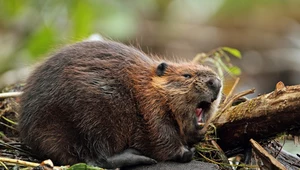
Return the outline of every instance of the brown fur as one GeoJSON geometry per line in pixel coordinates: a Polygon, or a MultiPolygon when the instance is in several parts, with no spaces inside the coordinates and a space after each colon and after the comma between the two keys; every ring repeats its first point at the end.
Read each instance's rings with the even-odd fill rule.
{"type": "MultiPolygon", "coordinates": [[[[176,63],[165,61],[167,66],[160,77],[157,73],[158,66],[162,61],[151,59],[145,54],[136,49],[119,43],[109,41],[99,42],[83,42],[66,47],[51,57],[35,70],[27,82],[21,101],[22,110],[19,122],[19,127],[22,141],[31,147],[36,153],[62,164],[73,164],[79,162],[87,162],[95,160],[101,161],[128,148],[136,149],[145,155],[159,161],[174,160],[183,154],[183,148],[187,145],[191,146],[203,138],[199,128],[195,123],[195,109],[200,101],[211,101],[216,94],[206,86],[206,82],[211,78],[218,77],[210,68],[192,63],[176,63]],[[190,74],[192,78],[185,78],[183,74],[190,74]]],[[[213,112],[219,101],[212,103],[210,112],[213,112]]]]}

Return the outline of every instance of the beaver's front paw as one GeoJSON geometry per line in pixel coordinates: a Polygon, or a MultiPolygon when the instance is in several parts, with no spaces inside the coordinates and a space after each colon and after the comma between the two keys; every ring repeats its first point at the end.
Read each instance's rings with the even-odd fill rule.
{"type": "Polygon", "coordinates": [[[194,152],[188,149],[183,153],[181,160],[179,161],[185,163],[186,162],[190,162],[192,159],[194,155],[194,152]]]}
{"type": "Polygon", "coordinates": [[[186,162],[190,162],[192,159],[193,158],[195,149],[193,148],[190,149],[186,147],[183,146],[179,149],[181,150],[179,154],[175,157],[174,161],[179,162],[185,163],[186,162]]]}

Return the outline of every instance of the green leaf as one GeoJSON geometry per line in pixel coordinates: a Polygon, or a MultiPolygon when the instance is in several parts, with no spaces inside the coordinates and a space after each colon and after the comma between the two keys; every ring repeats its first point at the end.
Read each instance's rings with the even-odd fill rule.
{"type": "Polygon", "coordinates": [[[222,47],[222,50],[226,51],[236,57],[241,59],[242,57],[240,51],[236,49],[228,47],[222,47]]]}
{"type": "Polygon", "coordinates": [[[239,67],[233,66],[228,68],[230,69],[229,70],[231,74],[238,76],[241,74],[241,69],[239,67]]]}
{"type": "Polygon", "coordinates": [[[217,60],[217,62],[221,68],[222,68],[228,73],[232,76],[239,76],[241,73],[241,71],[239,67],[233,66],[229,66],[223,62],[219,57],[217,60]]]}
{"type": "Polygon", "coordinates": [[[105,170],[102,168],[90,166],[84,163],[77,163],[79,164],[75,164],[68,168],[67,170],[105,170]]]}

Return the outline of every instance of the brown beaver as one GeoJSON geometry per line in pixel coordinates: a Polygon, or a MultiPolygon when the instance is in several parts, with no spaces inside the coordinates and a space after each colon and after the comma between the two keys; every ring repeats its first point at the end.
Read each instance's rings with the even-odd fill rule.
{"type": "Polygon", "coordinates": [[[157,161],[170,161],[189,162],[192,158],[193,153],[191,146],[203,139],[203,133],[198,123],[208,119],[208,115],[215,111],[220,101],[222,84],[216,73],[206,66],[190,63],[176,63],[149,58],[146,54],[134,48],[113,41],[95,41],[91,42],[82,42],[64,48],[48,59],[34,71],[28,80],[21,99],[21,113],[19,121],[19,127],[21,140],[32,148],[35,153],[51,159],[60,164],[73,164],[79,162],[85,162],[105,168],[112,168],[140,164],[151,164],[157,161]]]}

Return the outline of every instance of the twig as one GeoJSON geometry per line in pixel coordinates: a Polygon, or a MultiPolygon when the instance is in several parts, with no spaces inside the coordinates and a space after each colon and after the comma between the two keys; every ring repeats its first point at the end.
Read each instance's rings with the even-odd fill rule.
{"type": "Polygon", "coordinates": [[[224,152],[218,144],[213,140],[211,140],[212,145],[219,151],[217,152],[220,157],[222,160],[222,162],[229,164],[229,162],[227,157],[224,152]]]}
{"type": "Polygon", "coordinates": [[[14,125],[17,125],[17,123],[3,116],[2,117],[3,119],[8,122],[14,125]]]}
{"type": "Polygon", "coordinates": [[[0,98],[7,98],[14,97],[18,97],[24,92],[7,92],[5,93],[0,93],[0,98]]]}
{"type": "Polygon", "coordinates": [[[235,167],[239,167],[254,168],[258,168],[258,166],[254,165],[248,165],[244,164],[236,165],[232,165],[225,163],[220,163],[208,158],[209,157],[207,157],[199,152],[197,153],[205,159],[205,160],[214,164],[220,165],[228,167],[232,166],[235,167]]]}
{"type": "Polygon", "coordinates": [[[7,163],[16,164],[29,167],[46,166],[46,168],[49,164],[51,168],[49,169],[58,170],[65,170],[69,168],[68,164],[67,166],[53,166],[53,164],[51,160],[46,160],[41,163],[42,164],[26,161],[21,160],[17,159],[14,159],[2,157],[0,157],[0,162],[5,162],[7,163]]]}
{"type": "Polygon", "coordinates": [[[284,136],[283,143],[280,148],[278,152],[275,156],[274,158],[276,158],[276,160],[282,150],[284,145],[285,145],[286,140],[286,136],[285,138],[284,136]]]}
{"type": "Polygon", "coordinates": [[[3,132],[0,132],[0,139],[1,139],[5,142],[11,142],[14,140],[12,140],[6,136],[3,132]]]}
{"type": "Polygon", "coordinates": [[[16,131],[18,130],[13,127],[2,122],[0,122],[1,125],[6,126],[6,127],[11,129],[15,131],[16,131]]]}
{"type": "Polygon", "coordinates": [[[224,101],[221,107],[220,107],[218,112],[217,113],[213,118],[212,116],[212,122],[213,122],[218,119],[219,119],[219,118],[223,113],[225,111],[230,107],[231,107],[233,102],[237,99],[246,95],[254,93],[255,89],[248,89],[250,90],[246,90],[236,94],[228,99],[229,100],[225,105],[225,103],[224,101]]]}
{"type": "Polygon", "coordinates": [[[1,161],[0,160],[0,165],[4,167],[5,170],[9,170],[7,166],[1,161]]]}
{"type": "Polygon", "coordinates": [[[221,164],[223,165],[225,164],[221,163],[215,161],[211,159],[210,159],[201,153],[199,152],[197,153],[201,156],[205,159],[205,160],[214,164],[221,165],[221,164]]]}
{"type": "Polygon", "coordinates": [[[234,96],[230,98],[230,99],[222,109],[221,113],[223,112],[228,108],[232,106],[233,101],[234,101],[239,98],[247,95],[250,94],[254,93],[255,89],[248,89],[250,90],[246,90],[234,95],[234,96]]]}
{"type": "Polygon", "coordinates": [[[3,162],[16,164],[27,166],[34,167],[41,165],[38,163],[31,162],[25,161],[23,161],[18,159],[14,159],[2,157],[0,157],[0,162],[3,162]]]}
{"type": "Polygon", "coordinates": [[[232,95],[232,94],[236,87],[239,82],[240,78],[238,77],[235,81],[235,82],[231,89],[229,93],[226,97],[226,98],[223,103],[224,103],[224,106],[226,104],[228,100],[232,95]]]}
{"type": "Polygon", "coordinates": [[[22,149],[11,145],[0,140],[0,145],[2,145],[8,148],[11,148],[19,151],[24,153],[28,155],[30,155],[32,154],[22,149]]]}
{"type": "Polygon", "coordinates": [[[260,145],[254,140],[252,139],[250,139],[250,142],[252,146],[254,151],[259,157],[262,161],[263,162],[263,166],[268,169],[278,169],[285,170],[286,168],[277,160],[270,154],[260,145]]]}

